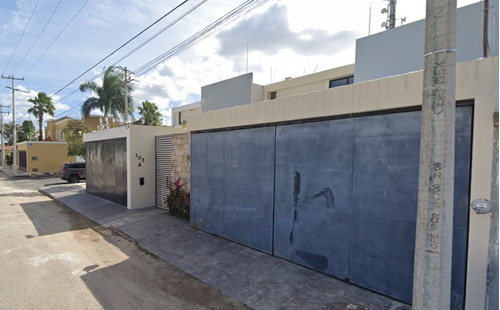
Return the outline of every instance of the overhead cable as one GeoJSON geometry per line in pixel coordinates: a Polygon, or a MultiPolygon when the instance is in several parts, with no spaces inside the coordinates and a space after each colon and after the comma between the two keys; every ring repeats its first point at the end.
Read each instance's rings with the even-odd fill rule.
{"type": "Polygon", "coordinates": [[[229,12],[201,30],[182,42],[166,52],[157,57],[135,70],[136,76],[138,77],[143,75],[155,68],[161,63],[181,53],[203,39],[216,29],[221,26],[243,14],[251,11],[263,3],[265,1],[259,0],[248,0],[229,12]]]}
{"type": "Polygon", "coordinates": [[[137,34],[119,47],[105,57],[85,71],[77,77],[53,94],[51,97],[57,94],[73,83],[79,79],[84,75],[90,71],[95,67],[106,60],[107,59],[125,46],[132,41],[149,29],[163,19],[179,8],[187,2],[190,0],[184,0],[184,1],[168,12],[153,23],[137,34]]]}
{"type": "Polygon", "coordinates": [[[16,71],[26,58],[29,54],[35,45],[38,41],[41,36],[52,19],[55,13],[59,7],[62,1],[63,0],[60,0],[49,18],[37,37],[25,55],[12,72],[11,75],[13,75],[15,71],[16,71]]]}
{"type": "Polygon", "coordinates": [[[119,63],[138,50],[151,41],[159,35],[184,18],[191,13],[196,9],[209,0],[204,0],[194,6],[187,11],[176,19],[163,28],[145,41],[116,61],[113,65],[115,65],[119,63]]]}
{"type": "Polygon", "coordinates": [[[37,65],[40,60],[45,54],[59,38],[62,34],[73,21],[76,17],[79,14],[89,1],[90,0],[86,0],[85,2],[78,10],[69,21],[56,37],[52,42],[44,51],[38,58],[31,66],[26,72],[27,73],[23,74],[23,78],[25,76],[37,65]]]}
{"type": "Polygon", "coordinates": [[[17,50],[18,47],[20,42],[22,39],[34,13],[38,5],[39,1],[39,0],[36,3],[30,16],[20,37],[9,59],[4,69],[2,74],[5,73],[6,70],[11,61],[13,56],[17,50]]]}

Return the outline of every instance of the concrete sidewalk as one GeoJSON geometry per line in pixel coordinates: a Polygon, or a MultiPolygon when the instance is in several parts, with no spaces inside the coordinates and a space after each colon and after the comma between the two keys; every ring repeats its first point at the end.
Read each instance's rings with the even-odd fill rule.
{"type": "Polygon", "coordinates": [[[412,307],[394,300],[303,267],[212,235],[191,228],[187,222],[168,215],[165,211],[154,207],[137,210],[129,210],[122,206],[85,192],[85,182],[76,184],[55,184],[43,186],[40,191],[102,226],[108,227],[134,240],[143,248],[159,257],[163,260],[253,308],[258,309],[328,309],[333,310],[374,309],[406,310],[412,307]]]}

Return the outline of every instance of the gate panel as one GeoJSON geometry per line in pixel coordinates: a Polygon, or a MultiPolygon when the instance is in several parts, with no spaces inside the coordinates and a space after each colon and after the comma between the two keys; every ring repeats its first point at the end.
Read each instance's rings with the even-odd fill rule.
{"type": "Polygon", "coordinates": [[[274,147],[275,129],[271,127],[218,132],[192,134],[191,205],[191,223],[194,227],[255,248],[268,253],[272,253],[272,232],[274,169],[274,147]]]}
{"type": "Polygon", "coordinates": [[[274,251],[275,255],[341,278],[348,278],[349,274],[351,186],[352,174],[352,119],[281,126],[277,127],[276,144],[276,158],[274,251]]]}
{"type": "MultiPolygon", "coordinates": [[[[408,112],[403,113],[357,118],[355,127],[352,214],[351,274],[351,282],[410,303],[412,298],[412,290],[418,184],[420,140],[420,112],[408,112]]],[[[465,278],[467,233],[470,148],[471,109],[467,107],[459,107],[457,111],[457,116],[454,220],[452,298],[452,309],[460,309],[463,305],[465,278]]]]}
{"type": "Polygon", "coordinates": [[[166,201],[169,193],[169,189],[172,184],[171,176],[172,168],[172,135],[166,135],[162,136],[155,136],[155,150],[156,172],[156,206],[160,208],[168,209],[166,201]]]}
{"type": "Polygon", "coordinates": [[[87,174],[86,188],[87,192],[114,202],[127,207],[127,152],[125,139],[117,139],[115,140],[106,140],[86,143],[86,176],[87,174]]]}

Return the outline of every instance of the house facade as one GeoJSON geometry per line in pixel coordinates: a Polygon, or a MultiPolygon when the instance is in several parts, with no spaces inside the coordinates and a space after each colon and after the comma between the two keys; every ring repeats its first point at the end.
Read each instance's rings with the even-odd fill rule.
{"type": "MultiPolygon", "coordinates": [[[[259,102],[248,103],[243,92],[241,100],[233,99],[232,106],[221,109],[208,109],[187,118],[187,127],[191,132],[191,226],[331,275],[409,303],[412,297],[420,138],[420,117],[423,78],[422,65],[423,43],[417,47],[395,46],[387,54],[373,52],[385,44],[423,39],[424,23],[417,22],[357,41],[356,64],[263,86],[259,102]]],[[[458,48],[456,74],[455,202],[451,300],[453,309],[484,309],[489,300],[498,300],[498,293],[487,294],[498,284],[498,231],[498,163],[498,116],[498,33],[490,39],[490,57],[483,58],[481,45],[477,38],[482,38],[483,2],[459,9],[458,17],[458,48]],[[477,213],[470,205],[477,199],[486,199],[494,202],[494,213],[477,213]]],[[[498,17],[490,19],[490,35],[498,26],[498,17]]],[[[224,96],[225,89],[220,88],[219,98],[233,98],[237,96],[224,96]]]]}
{"type": "Polygon", "coordinates": [[[72,162],[76,161],[76,156],[68,156],[68,144],[64,142],[36,141],[25,141],[17,144],[17,151],[18,157],[17,162],[19,166],[19,170],[29,173],[57,173],[65,162],[72,162]]]}
{"type": "MultiPolygon", "coordinates": [[[[51,141],[55,141],[60,142],[65,141],[64,134],[64,128],[75,119],[66,116],[58,119],[52,119],[47,121],[47,125],[45,129],[45,139],[51,141]]],[[[82,115],[81,121],[85,122],[91,127],[92,131],[97,131],[100,125],[104,125],[105,121],[102,116],[96,116],[92,115],[88,116],[82,115]]],[[[119,121],[112,118],[108,117],[109,128],[114,128],[119,126],[119,121]]]]}

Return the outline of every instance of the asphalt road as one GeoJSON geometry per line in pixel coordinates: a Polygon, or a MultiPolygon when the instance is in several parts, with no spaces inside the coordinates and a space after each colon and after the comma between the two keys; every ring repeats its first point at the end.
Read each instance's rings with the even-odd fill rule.
{"type": "Polygon", "coordinates": [[[39,193],[38,188],[45,184],[61,183],[61,179],[53,178],[38,179],[26,178],[8,178],[0,172],[0,309],[187,309],[248,309],[241,303],[159,259],[152,257],[133,243],[93,223],[66,207],[39,193]]]}

